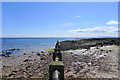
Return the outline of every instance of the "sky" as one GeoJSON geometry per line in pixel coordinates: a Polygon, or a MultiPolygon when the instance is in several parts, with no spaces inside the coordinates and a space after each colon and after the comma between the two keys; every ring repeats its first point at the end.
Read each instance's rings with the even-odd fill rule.
{"type": "Polygon", "coordinates": [[[2,5],[2,37],[117,37],[118,35],[118,30],[119,32],[118,26],[119,22],[118,21],[118,3],[116,2],[3,2],[2,5]]]}
{"type": "Polygon", "coordinates": [[[119,2],[119,0],[2,0],[2,2],[119,2]]]}

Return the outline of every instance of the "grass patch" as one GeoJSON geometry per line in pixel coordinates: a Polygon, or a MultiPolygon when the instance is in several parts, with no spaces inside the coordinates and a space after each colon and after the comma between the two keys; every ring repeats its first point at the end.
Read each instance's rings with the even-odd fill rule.
{"type": "Polygon", "coordinates": [[[64,52],[72,51],[74,50],[69,49],[71,50],[64,50],[64,52]]]}
{"type": "Polygon", "coordinates": [[[112,45],[112,47],[119,47],[116,45],[112,45]]]}
{"type": "Polygon", "coordinates": [[[47,51],[53,51],[55,49],[53,48],[49,49],[44,49],[47,51]]]}

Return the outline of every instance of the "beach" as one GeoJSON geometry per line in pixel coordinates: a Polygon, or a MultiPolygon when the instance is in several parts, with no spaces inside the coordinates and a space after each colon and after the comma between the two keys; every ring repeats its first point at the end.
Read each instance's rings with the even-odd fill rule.
{"type": "MultiPolygon", "coordinates": [[[[65,75],[63,76],[67,79],[68,78],[118,78],[118,50],[119,46],[118,45],[110,44],[112,45],[94,46],[89,48],[70,50],[72,49],[68,50],[61,51],[64,65],[64,71],[65,75]]],[[[48,80],[49,74],[49,64],[52,60],[52,55],[53,51],[52,50],[50,51],[40,51],[28,52],[20,54],[17,54],[6,56],[1,55],[1,59],[0,59],[2,63],[2,77],[5,78],[22,78],[20,77],[29,78],[42,78],[48,80]]]]}
{"type": "Polygon", "coordinates": [[[119,28],[120,21],[119,16],[120,10],[117,9],[120,8],[120,0],[85,0],[52,0],[1,0],[1,16],[0,39],[0,80],[120,80],[120,62],[119,58],[120,40],[119,33],[120,35],[120,26],[119,28]]]}

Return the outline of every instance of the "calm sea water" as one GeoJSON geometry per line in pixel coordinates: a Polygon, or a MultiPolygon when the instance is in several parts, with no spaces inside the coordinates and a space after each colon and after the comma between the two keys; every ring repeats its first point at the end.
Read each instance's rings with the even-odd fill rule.
{"type": "Polygon", "coordinates": [[[51,48],[54,48],[55,45],[57,40],[61,41],[68,40],[75,40],[80,38],[3,38],[1,39],[0,40],[1,41],[3,42],[1,43],[0,44],[1,46],[2,44],[2,50],[6,50],[12,48],[24,49],[21,51],[23,52],[27,52],[36,51],[40,51],[51,48]]]}

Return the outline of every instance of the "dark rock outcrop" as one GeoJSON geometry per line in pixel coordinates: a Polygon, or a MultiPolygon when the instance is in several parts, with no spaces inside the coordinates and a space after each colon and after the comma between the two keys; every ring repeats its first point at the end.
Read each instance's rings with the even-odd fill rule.
{"type": "Polygon", "coordinates": [[[89,38],[91,39],[86,39],[76,40],[68,41],[64,41],[60,42],[60,49],[63,50],[67,50],[74,49],[72,50],[77,49],[89,49],[90,47],[99,46],[113,45],[120,45],[120,38],[89,38]]]}

